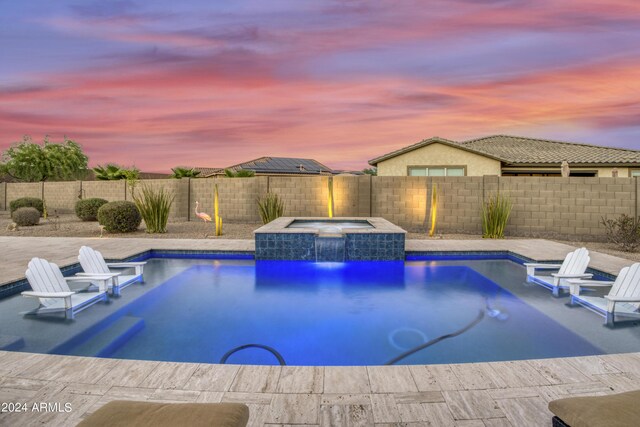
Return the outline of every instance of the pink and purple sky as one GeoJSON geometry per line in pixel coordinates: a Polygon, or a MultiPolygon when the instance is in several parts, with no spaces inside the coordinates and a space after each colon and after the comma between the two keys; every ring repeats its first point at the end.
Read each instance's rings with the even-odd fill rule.
{"type": "Polygon", "coordinates": [[[369,159],[434,135],[457,140],[502,133],[640,149],[640,3],[636,0],[439,0],[427,1],[291,0],[214,2],[206,1],[38,1],[4,2],[0,19],[0,151],[27,134],[40,142],[46,134],[58,142],[65,135],[83,145],[92,166],[109,162],[136,166],[145,171],[166,171],[177,165],[221,167],[267,155],[314,158],[336,169],[363,169],[369,159]]]}

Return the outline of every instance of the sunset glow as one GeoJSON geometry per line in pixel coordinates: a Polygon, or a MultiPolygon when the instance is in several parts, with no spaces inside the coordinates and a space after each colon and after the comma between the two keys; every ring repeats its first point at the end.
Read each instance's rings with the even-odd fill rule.
{"type": "Polygon", "coordinates": [[[39,141],[46,135],[57,141],[65,135],[83,145],[92,166],[109,162],[138,166],[141,170],[165,172],[178,165],[221,167],[263,156],[310,157],[336,169],[363,169],[367,160],[432,136],[460,140],[494,134],[511,134],[640,149],[640,2],[635,0],[485,1],[280,1],[184,2],[119,0],[87,2],[5,2],[0,20],[2,51],[0,66],[0,151],[27,134],[39,141]]]}

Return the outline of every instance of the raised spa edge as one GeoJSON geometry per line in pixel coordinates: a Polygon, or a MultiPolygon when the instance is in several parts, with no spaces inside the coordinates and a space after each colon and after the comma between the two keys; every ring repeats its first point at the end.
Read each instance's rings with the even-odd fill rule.
{"type": "Polygon", "coordinates": [[[316,261],[395,261],[404,260],[405,254],[405,239],[406,231],[383,218],[375,217],[365,218],[359,217],[321,218],[311,218],[281,217],[265,225],[254,231],[255,241],[255,260],[293,260],[316,261]],[[330,227],[332,222],[341,223],[352,221],[357,223],[368,222],[372,228],[345,228],[337,231],[332,228],[329,233],[324,227],[294,228],[288,228],[290,224],[297,220],[302,220],[310,222],[319,222],[330,227]],[[324,250],[319,251],[320,243],[337,243],[338,238],[343,242],[337,246],[333,244],[328,253],[324,250]]]}

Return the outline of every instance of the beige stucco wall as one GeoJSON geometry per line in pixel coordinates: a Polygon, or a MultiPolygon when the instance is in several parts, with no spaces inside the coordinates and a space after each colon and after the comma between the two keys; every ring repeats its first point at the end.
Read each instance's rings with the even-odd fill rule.
{"type": "MultiPolygon", "coordinates": [[[[611,173],[614,168],[597,168],[598,173],[597,177],[612,177],[612,173],[611,173]]],[[[618,171],[618,177],[630,177],[630,172],[629,168],[622,168],[620,167],[615,169],[619,170],[618,171]]]]}
{"type": "Polygon", "coordinates": [[[428,145],[378,163],[378,176],[407,176],[407,166],[466,166],[466,176],[500,175],[501,165],[499,161],[440,143],[433,143],[428,145]]]}

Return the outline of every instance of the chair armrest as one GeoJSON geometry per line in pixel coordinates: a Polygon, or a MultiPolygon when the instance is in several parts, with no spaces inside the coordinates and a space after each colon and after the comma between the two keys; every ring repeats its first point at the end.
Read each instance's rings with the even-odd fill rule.
{"type": "Polygon", "coordinates": [[[556,264],[536,263],[524,263],[523,265],[526,267],[532,267],[538,269],[556,269],[561,267],[561,264],[556,264]]]}
{"type": "Polygon", "coordinates": [[[57,292],[51,293],[41,292],[29,291],[25,291],[20,294],[27,297],[50,298],[67,298],[76,293],[74,292],[57,292]]]}
{"type": "Polygon", "coordinates": [[[574,279],[567,279],[567,282],[571,285],[587,286],[596,287],[609,287],[613,285],[615,283],[612,281],[598,281],[594,280],[574,279]]]}
{"type": "Polygon", "coordinates": [[[98,279],[103,279],[116,277],[123,274],[119,272],[115,273],[103,273],[97,274],[82,272],[76,274],[76,276],[80,276],[84,278],[84,280],[87,280],[87,277],[90,277],[98,279]]]}
{"type": "Polygon", "coordinates": [[[552,273],[552,276],[561,279],[567,279],[574,278],[578,279],[583,278],[587,279],[593,277],[593,275],[588,273],[582,274],[566,274],[552,273]]]}
{"type": "Polygon", "coordinates": [[[630,297],[612,296],[606,295],[604,298],[610,301],[617,302],[640,302],[640,297],[630,297]]]}
{"type": "Polygon", "coordinates": [[[525,268],[526,266],[527,276],[534,276],[535,274],[536,269],[545,270],[558,269],[562,266],[559,264],[554,264],[534,263],[524,263],[525,268]]]}
{"type": "Polygon", "coordinates": [[[63,278],[68,282],[72,282],[77,281],[85,282],[93,280],[98,280],[103,281],[115,277],[110,274],[79,274],[79,275],[72,277],[67,277],[63,278]]]}
{"type": "Polygon", "coordinates": [[[146,262],[127,262],[107,263],[107,267],[122,268],[133,267],[145,265],[148,262],[144,261],[146,262]]]}

